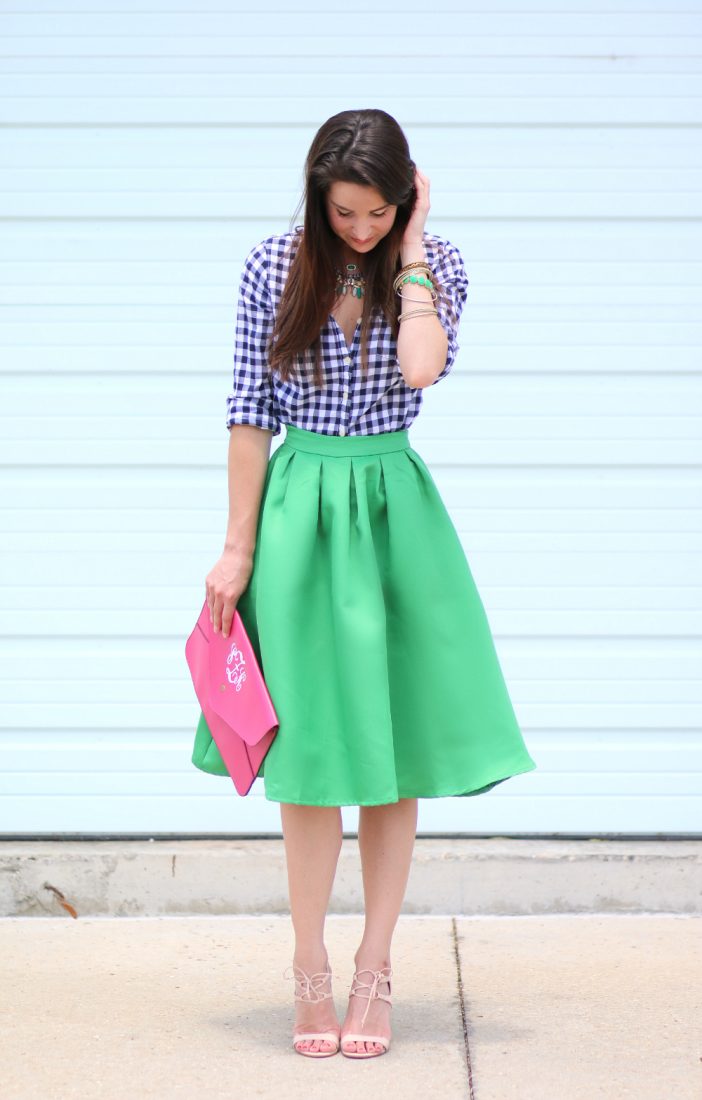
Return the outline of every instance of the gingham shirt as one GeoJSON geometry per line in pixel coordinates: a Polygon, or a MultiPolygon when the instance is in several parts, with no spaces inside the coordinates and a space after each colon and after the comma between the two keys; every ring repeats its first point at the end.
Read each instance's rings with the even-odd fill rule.
{"type": "MultiPolygon", "coordinates": [[[[422,405],[423,389],[408,386],[402,375],[397,358],[397,344],[382,310],[375,308],[369,332],[367,375],[361,375],[360,322],[356,328],[351,348],[347,346],[341,327],[331,313],[321,332],[321,358],[325,382],[323,391],[314,386],[310,348],[304,361],[305,380],[280,381],[276,372],[270,373],[265,350],[273,325],[292,257],[291,243],[295,233],[271,235],[253,247],[245,260],[239,288],[232,391],[227,396],[227,430],[234,424],[251,424],[278,434],[283,423],[326,434],[341,435],[373,434],[408,428],[417,416],[422,405]]],[[[468,281],[459,249],[445,238],[424,232],[424,244],[427,261],[451,299],[459,320],[467,295],[468,281]]],[[[448,335],[447,362],[433,385],[449,374],[458,349],[457,326],[452,326],[440,301],[435,303],[439,318],[448,335]]]]}

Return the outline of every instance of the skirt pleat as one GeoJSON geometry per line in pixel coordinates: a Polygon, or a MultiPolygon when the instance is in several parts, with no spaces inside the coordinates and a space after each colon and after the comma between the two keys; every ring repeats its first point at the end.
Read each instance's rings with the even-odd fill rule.
{"type": "MultiPolygon", "coordinates": [[[[342,438],[288,426],[285,439],[269,460],[262,496],[252,574],[236,606],[250,638],[280,720],[279,730],[257,775],[263,778],[265,797],[274,801],[319,805],[366,805],[390,803],[406,797],[468,796],[486,792],[510,777],[537,767],[526,748],[504,680],[487,617],[459,537],[426,464],[409,443],[408,430],[342,438]]],[[[191,762],[209,774],[228,774],[201,713],[191,762]]]]}

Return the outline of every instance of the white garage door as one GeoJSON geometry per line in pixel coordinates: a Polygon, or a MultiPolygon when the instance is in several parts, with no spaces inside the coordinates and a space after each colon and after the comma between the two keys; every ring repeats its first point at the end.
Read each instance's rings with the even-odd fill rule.
{"type": "MultiPolygon", "coordinates": [[[[606,15],[590,0],[571,13],[566,4],[444,2],[428,21],[425,0],[378,9],[373,0],[355,3],[352,14],[312,0],[300,14],[281,1],[247,8],[214,0],[203,14],[192,0],[134,0],[105,15],[83,0],[64,12],[45,0],[34,0],[30,14],[2,14],[2,250],[2,628],[1,831],[6,834],[183,834],[279,832],[279,806],[265,800],[260,780],[247,800],[236,796],[228,779],[200,774],[189,761],[198,709],[182,650],[204,594],[204,577],[221,550],[226,518],[225,395],[229,388],[238,278],[246,251],[270,232],[286,232],[299,197],[304,156],[321,121],[348,106],[382,106],[405,126],[415,160],[431,179],[430,229],[456,241],[466,259],[470,284],[457,364],[448,380],[429,390],[410,439],[429,465],[457,526],[490,619],[505,676],[537,769],[479,797],[420,802],[420,831],[503,834],[691,833],[700,822],[700,466],[699,417],[700,145],[692,140],[699,113],[698,5],[663,16],[639,0],[606,15]]],[[[357,810],[346,809],[345,826],[354,829],[357,810]]]]}

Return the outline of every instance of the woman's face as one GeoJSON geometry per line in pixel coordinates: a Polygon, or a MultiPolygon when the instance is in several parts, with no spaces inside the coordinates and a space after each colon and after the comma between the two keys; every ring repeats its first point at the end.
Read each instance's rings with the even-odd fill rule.
{"type": "Polygon", "coordinates": [[[389,204],[375,188],[350,182],[334,181],[325,196],[328,220],[333,232],[355,252],[364,253],[371,251],[375,246],[392,228],[398,206],[389,204]]]}

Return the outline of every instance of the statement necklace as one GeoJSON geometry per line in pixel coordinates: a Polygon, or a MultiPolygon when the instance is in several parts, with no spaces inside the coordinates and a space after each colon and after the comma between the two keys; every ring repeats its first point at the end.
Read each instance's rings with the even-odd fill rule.
{"type": "Polygon", "coordinates": [[[348,262],[345,266],[345,273],[338,269],[336,270],[336,295],[347,294],[349,288],[353,297],[362,298],[364,292],[365,278],[356,264],[348,262]]]}

